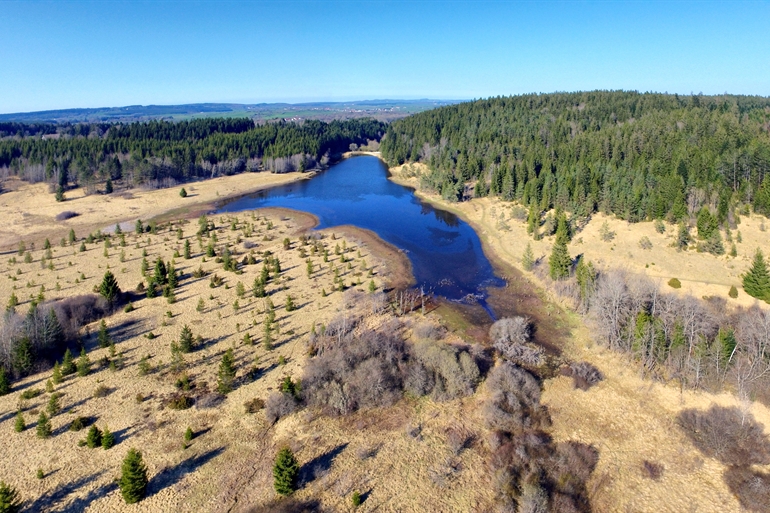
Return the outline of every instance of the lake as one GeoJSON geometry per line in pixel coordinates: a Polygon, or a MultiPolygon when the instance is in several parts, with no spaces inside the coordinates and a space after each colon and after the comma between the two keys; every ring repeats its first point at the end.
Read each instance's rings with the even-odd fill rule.
{"type": "Polygon", "coordinates": [[[308,180],[277,187],[231,201],[218,208],[217,213],[233,213],[263,207],[283,207],[312,213],[319,218],[319,229],[343,225],[353,225],[373,231],[382,239],[405,252],[411,262],[417,286],[452,301],[477,302],[489,311],[485,299],[487,286],[504,286],[503,280],[495,276],[493,268],[483,253],[480,240],[472,228],[454,214],[431,206],[414,195],[413,189],[393,183],[387,178],[388,170],[383,161],[371,156],[356,156],[342,161],[308,180]]]}

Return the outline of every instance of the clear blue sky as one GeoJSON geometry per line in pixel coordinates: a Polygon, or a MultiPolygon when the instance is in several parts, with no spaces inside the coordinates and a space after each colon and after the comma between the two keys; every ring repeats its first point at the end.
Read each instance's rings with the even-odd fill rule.
{"type": "Polygon", "coordinates": [[[92,2],[74,1],[0,1],[0,109],[2,113],[61,108],[209,102],[256,102],[410,98],[466,99],[520,93],[604,89],[770,95],[770,2],[550,2],[328,1],[92,2]]]}

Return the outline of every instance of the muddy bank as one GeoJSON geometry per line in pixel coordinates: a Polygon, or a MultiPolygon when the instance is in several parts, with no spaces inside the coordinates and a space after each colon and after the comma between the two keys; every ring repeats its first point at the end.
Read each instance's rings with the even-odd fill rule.
{"type": "MultiPolygon", "coordinates": [[[[530,317],[534,326],[533,341],[545,348],[550,354],[560,355],[571,334],[570,322],[566,310],[548,299],[543,290],[527,278],[525,274],[503,256],[502,245],[504,241],[491,230],[487,230],[466,211],[450,203],[416,189],[416,179],[403,179],[397,169],[390,169],[389,179],[399,184],[415,189],[414,194],[424,201],[438,208],[455,214],[472,227],[481,241],[483,252],[492,265],[494,272],[506,282],[505,287],[488,287],[486,302],[498,318],[520,315],[530,317]]],[[[462,304],[443,300],[437,312],[453,327],[457,329],[467,337],[479,341],[486,341],[488,329],[493,321],[482,306],[462,304]]]]}

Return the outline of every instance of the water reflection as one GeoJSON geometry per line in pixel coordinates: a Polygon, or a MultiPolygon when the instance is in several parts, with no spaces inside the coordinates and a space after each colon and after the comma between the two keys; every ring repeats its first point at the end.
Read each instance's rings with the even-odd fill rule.
{"type": "Polygon", "coordinates": [[[411,261],[417,285],[452,300],[462,300],[469,296],[484,300],[483,288],[492,285],[502,285],[502,281],[494,275],[492,267],[482,252],[480,241],[472,228],[455,215],[425,203],[415,196],[412,189],[393,183],[387,179],[387,169],[381,161],[373,157],[361,156],[345,160],[310,180],[278,187],[235,200],[222,206],[217,212],[234,212],[269,206],[284,207],[314,213],[319,219],[319,228],[349,224],[372,230],[384,240],[405,251],[411,261]]]}

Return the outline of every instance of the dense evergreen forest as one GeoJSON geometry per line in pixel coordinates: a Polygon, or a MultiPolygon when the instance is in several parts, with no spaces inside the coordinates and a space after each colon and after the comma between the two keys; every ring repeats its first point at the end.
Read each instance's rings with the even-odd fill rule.
{"type": "Polygon", "coordinates": [[[347,150],[351,144],[364,145],[371,140],[379,140],[386,130],[386,124],[370,119],[325,122],[312,120],[301,123],[278,122],[257,125],[249,119],[201,119],[181,122],[155,121],[125,124],[28,125],[17,123],[0,123],[0,164],[0,176],[16,175],[33,182],[47,181],[65,188],[72,183],[92,188],[102,181],[123,179],[129,185],[148,183],[160,185],[164,183],[265,169],[277,172],[308,169],[332,155],[347,150]]]}
{"type": "Polygon", "coordinates": [[[600,210],[634,222],[649,219],[680,220],[707,206],[722,223],[738,203],[751,204],[758,213],[770,213],[770,98],[742,96],[686,96],[615,91],[596,91],[493,98],[443,107],[411,116],[391,124],[380,148],[389,165],[420,161],[428,165],[430,172],[421,176],[421,186],[442,194],[446,199],[461,200],[474,196],[496,195],[544,210],[558,207],[582,216],[600,210]]]}

